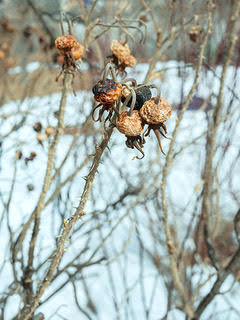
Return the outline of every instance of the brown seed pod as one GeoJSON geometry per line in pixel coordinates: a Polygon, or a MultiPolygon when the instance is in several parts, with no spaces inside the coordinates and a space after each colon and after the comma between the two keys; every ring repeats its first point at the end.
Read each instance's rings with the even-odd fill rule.
{"type": "Polygon", "coordinates": [[[77,40],[71,35],[65,35],[58,37],[55,41],[55,46],[59,51],[62,55],[62,51],[60,50],[63,50],[63,52],[68,51],[69,51],[74,47],[77,45],[77,40]]]}
{"type": "Polygon", "coordinates": [[[71,53],[74,59],[76,60],[80,59],[83,55],[84,51],[84,46],[79,43],[76,43],[78,44],[71,49],[71,53]]]}
{"type": "Polygon", "coordinates": [[[122,112],[119,116],[116,126],[119,131],[127,136],[137,136],[141,134],[143,130],[144,126],[144,122],[140,116],[138,111],[136,110],[135,109],[130,117],[128,114],[128,112],[122,112]]]}
{"type": "Polygon", "coordinates": [[[140,110],[140,116],[144,119],[146,123],[151,124],[157,124],[165,122],[171,115],[172,108],[165,98],[160,98],[158,104],[154,101],[158,98],[151,98],[150,100],[145,102],[140,110]]]}
{"type": "Polygon", "coordinates": [[[111,47],[110,45],[113,54],[115,55],[120,63],[123,63],[126,57],[130,55],[130,50],[128,44],[124,44],[119,40],[113,40],[111,43],[111,47]]]}
{"type": "Polygon", "coordinates": [[[92,89],[94,96],[95,100],[103,104],[111,104],[115,102],[121,96],[122,90],[122,86],[120,83],[114,82],[114,81],[110,79],[106,79],[105,81],[103,80],[99,80],[95,86],[92,89]]]}

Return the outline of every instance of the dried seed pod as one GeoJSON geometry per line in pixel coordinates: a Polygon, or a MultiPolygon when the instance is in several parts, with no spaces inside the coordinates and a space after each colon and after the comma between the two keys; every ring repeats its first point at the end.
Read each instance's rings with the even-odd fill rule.
{"type": "Polygon", "coordinates": [[[49,127],[46,127],[45,132],[47,135],[48,136],[56,134],[55,133],[55,128],[51,126],[47,126],[49,127]]]}
{"type": "Polygon", "coordinates": [[[138,111],[136,110],[135,109],[130,117],[127,112],[122,112],[119,116],[116,126],[119,131],[127,136],[137,136],[141,134],[143,130],[144,126],[144,122],[140,116],[138,111]]]}
{"type": "Polygon", "coordinates": [[[199,42],[200,38],[200,35],[202,31],[200,27],[201,26],[196,25],[194,26],[192,26],[189,30],[189,34],[188,32],[190,40],[196,43],[199,42]]]}
{"type": "Polygon", "coordinates": [[[129,47],[127,43],[123,44],[120,40],[113,40],[111,43],[111,47],[110,45],[113,54],[115,55],[120,63],[123,63],[125,59],[125,57],[130,55],[130,51],[129,47]]]}
{"type": "Polygon", "coordinates": [[[99,80],[96,85],[92,88],[92,91],[94,95],[95,100],[103,104],[111,104],[115,102],[121,96],[122,90],[122,86],[120,83],[114,82],[114,81],[110,79],[106,79],[105,81],[103,80],[99,80]]]}
{"type": "MultiPolygon", "coordinates": [[[[134,106],[134,110],[140,110],[143,105],[146,101],[150,100],[152,96],[151,89],[150,91],[149,87],[141,87],[135,89],[136,97],[136,102],[134,106]]],[[[126,90],[127,89],[124,94],[123,92],[123,96],[121,99],[122,102],[124,102],[126,97],[131,93],[130,92],[130,91],[127,87],[126,90]],[[128,92],[128,95],[127,94],[128,92]]],[[[130,107],[132,102],[132,98],[131,98],[128,103],[127,106],[130,107]]],[[[122,89],[124,90],[126,88],[122,89]]]]}
{"type": "Polygon", "coordinates": [[[55,41],[55,46],[60,52],[60,54],[62,49],[65,53],[65,51],[69,51],[74,47],[77,45],[77,40],[71,35],[65,35],[58,37],[55,41]]]}
{"type": "Polygon", "coordinates": [[[131,55],[127,55],[129,56],[125,56],[124,61],[122,63],[127,67],[133,67],[136,63],[137,61],[135,57],[131,55]]]}
{"type": "Polygon", "coordinates": [[[143,119],[149,124],[157,124],[165,122],[171,115],[172,108],[165,98],[160,98],[158,104],[155,102],[157,98],[151,98],[150,100],[145,102],[140,110],[140,114],[143,119]]]}
{"type": "Polygon", "coordinates": [[[80,59],[83,55],[84,51],[84,46],[79,43],[76,43],[78,44],[71,49],[71,53],[74,59],[76,60],[80,59]]]}

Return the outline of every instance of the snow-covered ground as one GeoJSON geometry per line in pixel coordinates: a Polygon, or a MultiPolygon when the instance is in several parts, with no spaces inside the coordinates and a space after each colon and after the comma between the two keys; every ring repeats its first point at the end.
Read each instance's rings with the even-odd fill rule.
{"type": "MultiPolygon", "coordinates": [[[[76,233],[68,244],[69,249],[62,259],[61,267],[87,244],[89,249],[81,256],[80,261],[86,261],[102,241],[98,230],[93,230],[89,235],[88,231],[102,223],[102,237],[107,236],[113,225],[117,224],[119,219],[125,215],[123,221],[106,241],[105,253],[100,249],[97,253],[95,259],[107,254],[111,267],[106,267],[106,261],[83,270],[77,283],[77,293],[80,304],[84,309],[89,301],[82,293],[83,287],[81,276],[85,277],[93,301],[97,307],[98,317],[89,311],[92,319],[145,319],[143,300],[144,293],[147,306],[152,303],[152,309],[148,319],[155,320],[164,318],[167,308],[167,291],[164,281],[167,275],[159,273],[149,257],[144,253],[144,271],[140,267],[139,254],[140,250],[136,229],[140,232],[146,248],[152,251],[155,244],[149,229],[149,217],[142,202],[133,211],[126,212],[134,199],[126,200],[126,205],[107,210],[107,204],[115,202],[130,183],[134,187],[138,187],[143,181],[148,187],[155,177],[159,176],[155,188],[160,188],[162,167],[165,159],[159,152],[155,138],[151,135],[144,148],[146,157],[141,161],[132,159],[138,152],[125,148],[125,137],[115,130],[110,143],[110,152],[106,150],[91,196],[86,208],[87,215],[83,219],[83,226],[76,233]],[[113,278],[118,317],[114,305],[113,294],[114,290],[111,285],[109,269],[113,278]],[[153,301],[151,302],[152,291],[156,284],[156,289],[153,301]],[[142,284],[139,280],[143,274],[144,280],[142,284]]],[[[47,157],[47,141],[40,145],[32,128],[33,123],[40,120],[44,127],[48,125],[56,126],[57,120],[53,114],[58,108],[61,94],[55,94],[46,97],[29,99],[19,102],[11,102],[1,107],[1,114],[11,115],[1,121],[0,133],[3,143],[1,148],[2,156],[1,160],[0,185],[1,196],[6,203],[11,189],[11,180],[14,174],[14,162],[16,147],[20,148],[25,158],[32,151],[37,153],[37,158],[26,166],[24,161],[17,162],[17,177],[9,212],[9,222],[13,232],[17,231],[28,218],[36,204],[42,185],[47,157]],[[6,139],[5,136],[27,111],[28,115],[23,126],[18,131],[11,133],[6,139]],[[34,184],[34,189],[31,193],[27,189],[28,184],[34,184]]],[[[170,220],[178,226],[180,240],[185,236],[186,228],[192,220],[193,206],[201,190],[202,178],[201,174],[204,163],[207,123],[206,113],[202,110],[187,111],[181,125],[175,148],[175,153],[185,147],[181,153],[175,158],[168,177],[167,190],[170,212],[170,220]],[[193,144],[187,145],[196,137],[200,138],[193,144]]],[[[240,132],[237,122],[227,118],[220,127],[225,128],[231,120],[231,145],[222,161],[218,163],[218,178],[220,182],[220,211],[231,219],[237,208],[237,203],[233,201],[225,179],[230,170],[233,177],[232,186],[234,191],[239,192],[239,178],[240,162],[236,163],[232,172],[231,166],[239,151],[240,132]]],[[[174,106],[180,103],[180,96],[186,96],[192,84],[194,75],[193,69],[175,61],[158,64],[157,70],[166,69],[163,78],[154,80],[161,88],[161,94],[174,106]]],[[[201,320],[214,319],[239,319],[240,310],[238,302],[240,298],[239,286],[236,282],[231,289],[233,277],[229,276],[220,291],[227,294],[217,296],[202,316],[201,320]]],[[[75,306],[72,286],[68,285],[38,310],[44,313],[46,319],[86,319],[75,306]]],[[[40,261],[50,253],[55,245],[54,233],[61,229],[62,219],[54,210],[54,202],[43,211],[38,249],[40,261]]],[[[85,120],[91,109],[91,94],[79,91],[76,96],[68,95],[65,124],[80,126],[85,120]]],[[[89,137],[86,142],[81,136],[72,156],[63,168],[61,175],[51,187],[49,195],[55,190],[57,184],[63,181],[86,157],[94,152],[95,139],[100,142],[101,136],[89,137]]],[[[88,165],[76,177],[70,188],[66,187],[61,194],[60,207],[65,218],[69,217],[78,203],[84,184],[84,177],[88,171],[88,165]],[[62,205],[68,196],[67,208],[62,205]]],[[[219,79],[211,71],[202,73],[195,95],[206,99],[212,94],[211,103],[215,103],[219,88],[219,79]]],[[[232,98],[231,87],[238,93],[240,86],[240,71],[230,67],[227,74],[224,96],[225,111],[232,98]]],[[[9,257],[7,221],[2,203],[1,206],[0,267],[9,257]]],[[[202,263],[194,267],[192,283],[204,282],[215,271],[202,263]]],[[[72,136],[63,136],[57,149],[56,168],[60,164],[72,141],[72,136]]],[[[6,262],[1,272],[1,293],[6,290],[12,277],[10,263],[6,262]]],[[[11,319],[16,311],[15,305],[22,303],[15,294],[10,300],[4,319],[11,319]]],[[[137,66],[129,77],[134,75],[140,83],[146,75],[147,66],[143,64],[137,66]]],[[[169,312],[167,320],[185,319],[184,313],[176,309],[169,312]]],[[[167,123],[169,137],[173,131],[177,114],[176,109],[167,123]]],[[[146,205],[155,221],[162,224],[151,200],[146,205]]],[[[209,290],[217,276],[213,276],[201,290],[199,295],[204,296],[209,290]]],[[[234,99],[231,109],[236,119],[239,115],[239,99],[234,99]]],[[[159,241],[156,245],[158,250],[167,262],[166,248],[159,241]]],[[[218,139],[223,145],[217,152],[222,155],[224,147],[224,137],[219,133],[218,139]]],[[[54,289],[67,278],[63,275],[54,282],[54,289]]],[[[49,287],[43,296],[43,300],[52,293],[53,288],[49,287]]],[[[163,140],[163,147],[166,151],[170,141],[163,140]]],[[[216,67],[216,75],[221,76],[221,67],[216,67]]],[[[43,276],[47,266],[39,271],[39,276],[43,276]]],[[[164,243],[164,235],[158,234],[164,243]]],[[[31,238],[28,233],[26,243],[31,238]]],[[[190,248],[194,245],[189,241],[190,248]]]]}

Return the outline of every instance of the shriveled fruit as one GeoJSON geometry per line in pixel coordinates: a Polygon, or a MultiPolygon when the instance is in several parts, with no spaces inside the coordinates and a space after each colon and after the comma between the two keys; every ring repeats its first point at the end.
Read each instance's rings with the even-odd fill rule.
{"type": "Polygon", "coordinates": [[[158,103],[156,103],[156,98],[151,98],[150,100],[145,102],[140,110],[140,114],[143,119],[149,124],[157,124],[165,122],[171,115],[172,108],[165,98],[160,98],[158,103]]]}
{"type": "Polygon", "coordinates": [[[136,110],[135,109],[130,117],[127,112],[122,112],[119,116],[116,126],[119,131],[127,136],[137,136],[141,134],[143,130],[144,126],[144,122],[140,116],[138,111],[136,110]]]}
{"type": "Polygon", "coordinates": [[[84,51],[84,46],[79,43],[76,43],[78,44],[71,49],[71,53],[74,59],[76,60],[80,59],[83,55],[84,51]]]}
{"type": "Polygon", "coordinates": [[[77,45],[77,40],[71,35],[65,35],[58,37],[55,41],[55,45],[58,50],[69,51],[74,47],[77,45]]]}
{"type": "Polygon", "coordinates": [[[123,44],[120,40],[113,40],[111,43],[111,48],[112,52],[118,59],[120,63],[124,63],[123,62],[125,59],[125,57],[130,55],[130,51],[129,47],[127,43],[123,44]]]}
{"type": "Polygon", "coordinates": [[[92,91],[94,95],[95,100],[103,104],[111,104],[115,102],[121,95],[122,89],[122,85],[110,79],[106,79],[105,81],[103,80],[99,80],[96,85],[92,88],[92,91]]]}

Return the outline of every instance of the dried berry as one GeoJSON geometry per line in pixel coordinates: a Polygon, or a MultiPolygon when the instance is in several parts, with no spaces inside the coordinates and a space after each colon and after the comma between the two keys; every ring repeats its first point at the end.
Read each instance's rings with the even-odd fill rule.
{"type": "Polygon", "coordinates": [[[162,98],[160,98],[158,104],[155,102],[157,98],[151,98],[150,100],[145,102],[140,110],[140,114],[143,119],[149,124],[157,124],[165,122],[171,115],[172,108],[169,104],[166,99],[162,98]]]}
{"type": "MultiPolygon", "coordinates": [[[[144,103],[145,102],[151,99],[152,96],[151,91],[149,88],[150,87],[140,87],[142,88],[137,88],[135,89],[136,97],[136,102],[134,106],[134,110],[140,110],[144,103]]],[[[131,93],[129,89],[128,88],[124,88],[123,91],[123,96],[121,99],[122,102],[124,102],[128,95],[131,93]]],[[[128,103],[127,106],[130,107],[132,102],[132,98],[131,98],[128,103]]]]}
{"type": "Polygon", "coordinates": [[[80,59],[83,55],[84,51],[84,46],[79,43],[76,43],[78,44],[71,49],[71,53],[74,59],[76,60],[80,59]]]}
{"type": "Polygon", "coordinates": [[[48,136],[56,134],[55,133],[55,128],[51,126],[47,126],[49,127],[46,127],[45,132],[47,135],[48,136]]]}
{"type": "Polygon", "coordinates": [[[33,126],[33,130],[37,132],[40,132],[42,129],[42,124],[39,122],[35,123],[33,126]]]}
{"type": "Polygon", "coordinates": [[[199,42],[200,38],[200,35],[202,31],[200,27],[201,26],[196,25],[194,27],[193,25],[190,29],[188,35],[189,33],[189,36],[190,40],[196,43],[199,42]]]}
{"type": "Polygon", "coordinates": [[[141,134],[143,130],[144,126],[144,122],[140,116],[138,111],[136,110],[135,109],[130,117],[127,112],[122,112],[119,116],[116,126],[119,131],[127,136],[137,136],[141,134]]]}
{"type": "Polygon", "coordinates": [[[55,45],[57,49],[61,51],[61,50],[65,51],[69,51],[74,47],[77,45],[77,40],[71,35],[65,35],[58,37],[55,41],[55,45]]]}
{"type": "Polygon", "coordinates": [[[92,91],[94,95],[95,100],[103,104],[111,104],[115,102],[121,95],[122,90],[122,86],[120,83],[114,82],[114,81],[110,79],[106,79],[105,81],[103,80],[99,80],[96,85],[92,88],[92,91]]]}
{"type": "Polygon", "coordinates": [[[125,44],[119,40],[113,40],[111,44],[111,49],[114,56],[116,57],[120,64],[122,64],[125,68],[126,66],[131,67],[133,67],[136,63],[137,61],[135,57],[130,54],[130,50],[128,45],[126,42],[125,44]]]}

